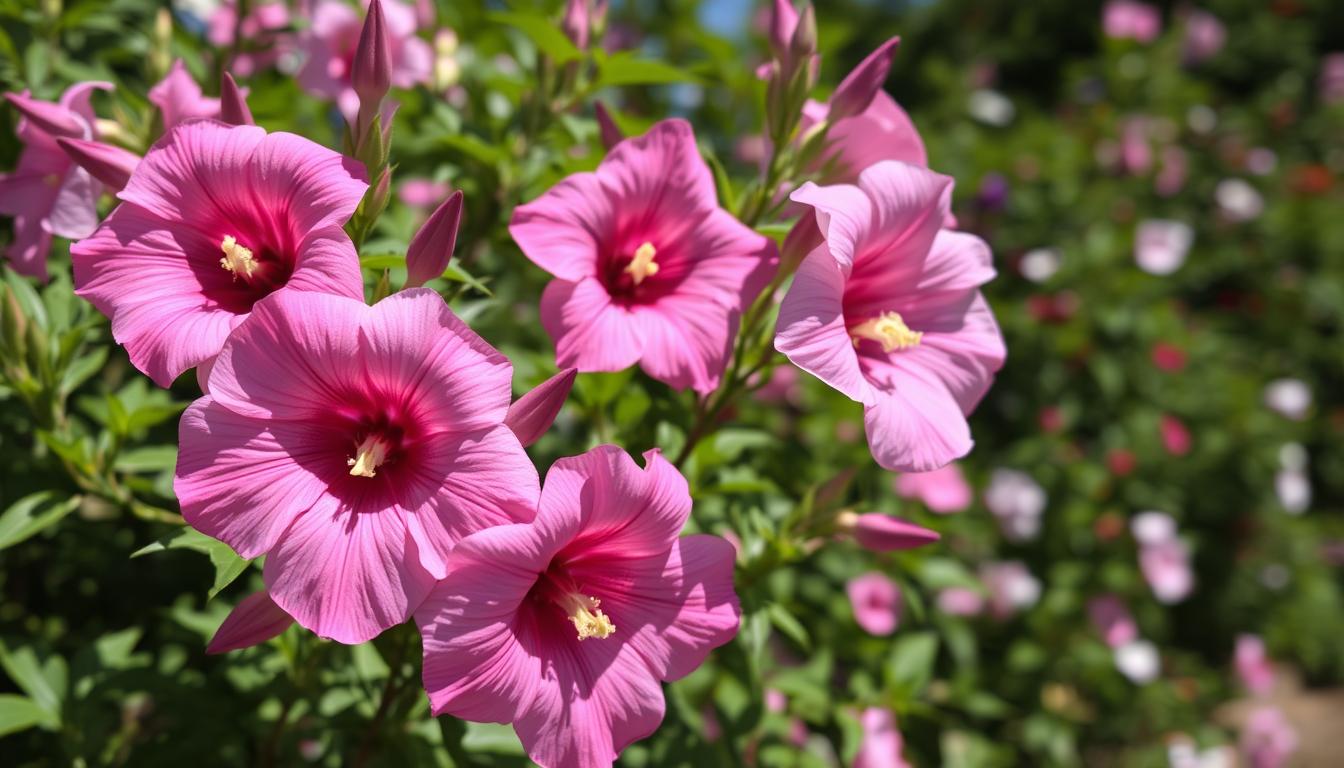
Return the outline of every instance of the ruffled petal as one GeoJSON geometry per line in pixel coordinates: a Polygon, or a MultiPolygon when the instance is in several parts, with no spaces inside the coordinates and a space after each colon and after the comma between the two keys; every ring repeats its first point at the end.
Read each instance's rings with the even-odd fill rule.
{"type": "Polygon", "coordinates": [[[803,260],[788,292],[781,303],[774,347],[800,368],[807,371],[857,402],[872,403],[876,396],[863,375],[856,352],[847,329],[843,305],[845,282],[840,266],[823,247],[815,250],[803,260]]]}
{"type": "Polygon", "coordinates": [[[708,211],[717,207],[717,196],[712,174],[699,153],[691,125],[683,119],[669,119],[657,123],[643,135],[626,139],[611,150],[595,172],[613,200],[619,201],[618,215],[654,217],[675,213],[688,220],[693,220],[692,212],[701,210],[708,211]]]}
{"type": "Polygon", "coordinates": [[[330,225],[317,228],[307,233],[298,245],[295,270],[284,287],[288,289],[317,292],[352,298],[363,302],[363,278],[360,268],[358,255],[352,242],[340,226],[330,225]]]}
{"type": "Polygon", "coordinates": [[[903,316],[910,327],[924,333],[918,346],[886,356],[884,362],[870,367],[868,375],[888,379],[895,378],[894,370],[910,372],[920,369],[926,377],[936,378],[953,394],[965,414],[970,414],[993,383],[994,375],[1002,366],[1006,356],[1006,348],[999,327],[987,302],[979,292],[925,294],[903,309],[903,316]]]}
{"type": "Polygon", "coordinates": [[[827,186],[820,186],[808,181],[790,195],[792,201],[814,208],[818,228],[824,238],[826,250],[839,266],[843,275],[847,277],[873,232],[875,215],[873,203],[865,192],[857,186],[847,184],[827,186]]]}
{"type": "Polygon", "coordinates": [[[642,324],[636,315],[626,308],[614,305],[604,286],[595,278],[590,277],[576,283],[557,279],[548,284],[542,295],[540,311],[542,325],[555,342],[558,367],[576,367],[580,372],[618,371],[629,367],[638,361],[643,351],[642,324]]]}
{"type": "Polygon", "coordinates": [[[641,334],[642,353],[639,365],[649,376],[679,390],[690,388],[701,394],[707,394],[717,388],[730,356],[740,317],[739,312],[711,303],[672,295],[661,298],[655,305],[633,307],[630,313],[637,318],[641,334]]]}
{"type": "Polygon", "coordinates": [[[875,257],[885,265],[891,264],[891,251],[900,254],[902,263],[912,263],[916,268],[921,267],[951,207],[952,179],[921,167],[896,161],[885,161],[862,170],[859,177],[859,186],[872,202],[872,230],[859,258],[875,257]]]}
{"type": "Polygon", "coordinates": [[[879,464],[889,470],[915,472],[931,471],[967,454],[973,445],[968,424],[956,400],[942,383],[932,378],[921,369],[912,368],[908,373],[892,383],[894,388],[880,394],[875,403],[865,407],[865,423],[870,450],[879,464]]]}
{"type": "Polygon", "coordinates": [[[578,173],[563,179],[539,198],[515,209],[509,229],[511,235],[527,257],[543,269],[560,279],[575,282],[597,274],[599,254],[615,231],[617,219],[616,209],[595,173],[578,173]]]}

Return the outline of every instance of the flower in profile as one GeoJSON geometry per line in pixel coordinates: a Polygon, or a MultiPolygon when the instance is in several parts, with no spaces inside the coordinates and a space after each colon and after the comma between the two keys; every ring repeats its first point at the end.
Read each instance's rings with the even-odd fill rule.
{"type": "MultiPolygon", "coordinates": [[[[312,9],[310,27],[300,36],[299,45],[307,57],[297,75],[299,84],[311,93],[334,99],[348,122],[354,123],[359,112],[360,100],[353,85],[354,65],[363,22],[358,12],[341,0],[317,0],[312,9]]],[[[383,0],[381,6],[387,35],[391,86],[404,89],[429,82],[433,74],[434,53],[429,43],[416,36],[417,20],[414,8],[396,0],[383,0]]]]}
{"type": "Polygon", "coordinates": [[[228,338],[209,374],[209,393],[192,404],[182,417],[175,489],[188,524],[226,543],[247,559],[267,555],[264,576],[271,599],[302,626],[343,643],[360,643],[407,619],[447,570],[448,553],[459,539],[481,528],[532,519],[538,494],[537,473],[512,431],[503,422],[511,397],[512,365],[456,317],[438,295],[423,288],[397,293],[372,307],[350,298],[306,291],[281,291],[257,304],[249,320],[228,338]]]}
{"type": "Polygon", "coordinates": [[[1298,734],[1281,710],[1274,706],[1259,707],[1250,714],[1242,730],[1240,746],[1250,768],[1285,768],[1300,745],[1298,734]]]}
{"type": "Polygon", "coordinates": [[[316,291],[363,299],[363,283],[354,246],[341,228],[356,207],[366,188],[360,164],[296,135],[202,120],[178,126],[153,146],[118,196],[123,201],[91,236],[71,247],[76,291],[111,319],[114,339],[126,347],[133,364],[165,388],[184,371],[215,356],[231,330],[243,322],[256,301],[275,292],[316,291]]]}
{"type": "Polygon", "coordinates": [[[1005,537],[1012,541],[1030,541],[1039,534],[1043,514],[1048,501],[1047,492],[1028,474],[1018,470],[1000,468],[993,471],[983,497],[986,506],[994,516],[1005,537]]]}
{"type": "Polygon", "coordinates": [[[169,72],[164,79],[150,89],[148,96],[149,101],[159,108],[163,122],[164,130],[168,131],[188,120],[199,118],[220,118],[221,102],[219,98],[205,97],[200,86],[187,70],[183,61],[179,58],[173,64],[169,72]]]}
{"type": "Polygon", "coordinates": [[[910,768],[902,755],[903,747],[903,739],[898,729],[895,715],[888,709],[868,706],[859,717],[863,737],[853,763],[853,768],[910,768]]]}
{"type": "Polygon", "coordinates": [[[16,132],[24,146],[14,173],[0,175],[0,213],[14,217],[14,237],[5,254],[9,263],[19,273],[45,280],[47,276],[46,262],[53,236],[75,239],[88,236],[98,225],[96,203],[103,187],[85,170],[74,163],[57,143],[60,138],[90,140],[96,138],[95,116],[89,99],[95,89],[111,89],[110,83],[86,82],[69,87],[57,103],[41,102],[29,97],[27,93],[6,95],[7,100],[21,113],[16,132]]]}
{"type": "Polygon", "coordinates": [[[1139,267],[1150,274],[1162,276],[1173,273],[1183,265],[1193,242],[1194,233],[1189,225],[1179,221],[1155,219],[1149,219],[1140,223],[1135,236],[1135,260],[1139,267]]]}
{"type": "Polygon", "coordinates": [[[678,389],[689,388],[704,394],[716,388],[727,363],[740,316],[770,279],[777,253],[773,242],[739,222],[718,205],[712,174],[698,153],[690,124],[676,118],[659,123],[643,136],[620,142],[593,172],[570,175],[534,201],[515,209],[509,232],[529,259],[556,277],[541,296],[541,322],[556,343],[557,365],[585,372],[622,370],[638,362],[648,375],[678,389]]]}
{"type": "Polygon", "coordinates": [[[899,474],[894,481],[894,488],[897,494],[904,498],[918,498],[930,511],[941,514],[947,514],[966,510],[972,502],[973,493],[958,464],[952,463],[939,469],[928,472],[899,474]]]}
{"type": "Polygon", "coordinates": [[[950,209],[951,179],[915,166],[887,160],[862,171],[857,185],[818,186],[809,182],[791,195],[794,201],[812,207],[823,241],[805,257],[781,306],[774,346],[798,366],[864,406],[869,447],[880,466],[897,471],[920,472],[933,470],[967,454],[972,445],[967,417],[989,388],[1007,353],[998,326],[978,287],[994,277],[989,248],[974,235],[940,229],[950,209]]]}
{"type": "Polygon", "coordinates": [[[988,562],[979,568],[979,575],[988,592],[988,604],[991,614],[1000,619],[1005,619],[1020,611],[1034,606],[1040,598],[1042,586],[1025,564],[1019,561],[988,562]]]}
{"type": "Polygon", "coordinates": [[[1131,39],[1141,43],[1150,43],[1161,34],[1162,26],[1160,11],[1154,6],[1133,0],[1111,0],[1103,7],[1103,30],[1106,36],[1113,39],[1131,39]]]}
{"type": "Polygon", "coordinates": [[[880,572],[869,572],[853,578],[847,582],[846,589],[856,621],[863,630],[875,636],[884,636],[892,634],[899,624],[901,612],[901,592],[899,586],[888,577],[880,572]]]}
{"type": "Polygon", "coordinates": [[[231,50],[235,41],[235,33],[240,33],[247,47],[228,61],[227,69],[237,76],[246,78],[275,65],[292,52],[293,44],[286,30],[290,23],[290,13],[285,2],[273,0],[247,4],[247,11],[240,24],[238,17],[238,0],[223,0],[211,13],[207,21],[206,37],[212,45],[221,50],[231,50]]]}
{"type": "Polygon", "coordinates": [[[1266,653],[1263,639],[1257,635],[1243,634],[1237,637],[1235,648],[1234,664],[1238,677],[1247,690],[1258,697],[1269,694],[1273,689],[1275,681],[1275,673],[1266,653]]]}
{"type": "Polygon", "coordinates": [[[732,583],[734,550],[726,540],[705,534],[678,538],[692,505],[686,481],[656,450],[646,453],[644,470],[616,446],[600,446],[582,455],[560,459],[549,470],[534,522],[488,528],[459,541],[449,561],[447,574],[415,614],[424,642],[424,682],[434,712],[480,722],[512,723],[531,759],[547,768],[607,767],[627,745],[654,732],[663,717],[664,703],[660,681],[677,680],[700,666],[710,650],[730,640],[737,633],[740,611],[732,583]]]}

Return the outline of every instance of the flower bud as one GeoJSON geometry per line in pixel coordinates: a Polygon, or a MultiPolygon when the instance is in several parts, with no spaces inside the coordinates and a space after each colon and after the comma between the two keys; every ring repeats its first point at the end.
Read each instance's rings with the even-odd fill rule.
{"type": "Polygon", "coordinates": [[[797,62],[804,61],[817,52],[817,26],[814,8],[809,3],[799,15],[788,45],[789,56],[788,61],[797,62]]]}
{"type": "Polygon", "coordinates": [[[534,444],[550,427],[570,393],[577,374],[577,368],[568,368],[556,374],[514,402],[507,412],[504,422],[515,434],[524,447],[534,444]]]}
{"type": "Polygon", "coordinates": [[[878,513],[857,514],[847,510],[836,517],[837,530],[850,536],[862,547],[877,552],[886,552],[911,549],[926,545],[940,539],[940,535],[936,532],[895,517],[878,513]]]}
{"type": "Polygon", "coordinates": [[[220,107],[220,119],[224,122],[234,125],[255,125],[255,121],[246,102],[245,96],[231,75],[225,72],[221,84],[220,107]]]}
{"type": "Polygon", "coordinates": [[[447,267],[453,251],[462,213],[463,194],[460,190],[455,192],[434,211],[411,240],[407,255],[407,279],[404,287],[418,287],[441,275],[447,267]]]}
{"type": "Polygon", "coordinates": [[[382,101],[389,91],[391,84],[391,46],[380,0],[371,0],[361,32],[351,68],[351,84],[360,101],[355,137],[361,137],[378,112],[382,101]]]}
{"type": "Polygon", "coordinates": [[[561,28],[564,33],[574,44],[579,50],[587,50],[590,42],[591,26],[589,0],[567,0],[561,24],[561,28]]]}
{"type": "Polygon", "coordinates": [[[36,128],[54,137],[84,138],[86,134],[85,127],[73,115],[69,110],[57,104],[33,99],[25,93],[6,93],[5,97],[16,110],[36,128]]]}
{"type": "Polygon", "coordinates": [[[600,101],[595,101],[594,106],[596,119],[598,123],[601,140],[605,148],[609,151],[622,141],[625,137],[622,131],[616,124],[604,104],[600,101]]]}
{"type": "Polygon", "coordinates": [[[16,362],[23,360],[26,352],[26,344],[25,340],[27,321],[23,309],[14,293],[8,286],[0,282],[0,289],[4,294],[3,304],[0,308],[0,339],[6,348],[8,360],[16,362]]]}
{"type": "Polygon", "coordinates": [[[271,599],[265,590],[251,594],[242,600],[226,618],[211,640],[205,651],[209,654],[218,654],[253,646],[279,635],[293,623],[293,619],[271,599]]]}
{"type": "Polygon", "coordinates": [[[774,0],[769,23],[769,41],[772,52],[776,59],[782,61],[787,59],[791,41],[799,20],[799,16],[790,0],[774,0]]]}
{"type": "Polygon", "coordinates": [[[833,123],[847,117],[862,113],[868,108],[888,76],[897,47],[900,41],[899,37],[893,37],[876,49],[857,66],[840,84],[830,99],[828,119],[833,123]]]}
{"type": "Polygon", "coordinates": [[[72,161],[115,192],[121,191],[126,185],[140,160],[137,155],[121,148],[89,140],[60,137],[55,141],[72,161]]]}

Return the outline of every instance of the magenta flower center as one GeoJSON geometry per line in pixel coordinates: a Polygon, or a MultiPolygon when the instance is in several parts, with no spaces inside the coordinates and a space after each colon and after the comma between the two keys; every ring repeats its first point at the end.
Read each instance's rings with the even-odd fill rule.
{"type": "Polygon", "coordinates": [[[628,305],[652,303],[671,289],[678,279],[676,266],[667,253],[646,238],[618,238],[627,244],[612,250],[600,265],[600,277],[612,298],[628,305]]]}
{"type": "Polygon", "coordinates": [[[352,410],[338,414],[345,417],[336,421],[341,424],[332,439],[340,445],[342,460],[352,488],[381,487],[390,491],[395,490],[397,476],[414,470],[415,447],[419,440],[419,431],[410,415],[400,408],[386,407],[379,410],[352,410]],[[379,486],[367,486],[371,479],[381,480],[379,486]]]}
{"type": "Polygon", "coordinates": [[[294,269],[296,259],[292,248],[283,242],[287,238],[251,234],[238,231],[224,234],[218,243],[218,249],[210,257],[213,269],[202,281],[205,295],[226,310],[240,314],[250,312],[253,304],[286,284],[294,269]]]}
{"type": "Polygon", "coordinates": [[[540,616],[547,617],[552,622],[566,620],[571,623],[579,641],[591,638],[604,639],[616,632],[615,624],[600,608],[601,600],[585,593],[568,574],[560,563],[554,561],[541,575],[527,596],[540,616]]]}

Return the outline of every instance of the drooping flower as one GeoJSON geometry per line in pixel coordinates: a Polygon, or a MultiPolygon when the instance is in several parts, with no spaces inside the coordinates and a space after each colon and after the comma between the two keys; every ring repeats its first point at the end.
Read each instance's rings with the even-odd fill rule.
{"type": "MultiPolygon", "coordinates": [[[[359,111],[359,98],[352,85],[353,66],[363,24],[360,14],[351,6],[340,0],[317,0],[312,9],[311,26],[300,37],[299,44],[306,55],[305,63],[297,75],[300,85],[310,92],[336,100],[342,114],[353,124],[359,111]]],[[[434,54],[430,44],[416,36],[417,22],[414,8],[396,0],[382,0],[382,9],[386,25],[391,70],[389,74],[391,85],[398,88],[411,88],[418,84],[429,82],[433,74],[434,54]]]]}
{"type": "Polygon", "coordinates": [[[886,160],[861,172],[858,185],[817,186],[809,182],[792,195],[793,201],[812,206],[824,241],[807,255],[781,305],[775,346],[795,364],[864,406],[869,446],[878,463],[889,470],[921,472],[936,469],[970,452],[972,442],[966,417],[987,391],[1006,354],[999,328],[978,287],[994,277],[988,246],[973,235],[940,229],[950,209],[951,179],[912,165],[886,160]]]}
{"type": "Polygon", "coordinates": [[[1183,265],[1192,244],[1194,235],[1191,227],[1183,222],[1170,220],[1151,219],[1141,222],[1135,235],[1135,260],[1139,267],[1150,274],[1157,275],[1167,275],[1173,273],[1183,265]]]}
{"type": "Polygon", "coordinates": [[[901,592],[899,586],[888,577],[880,572],[869,572],[848,580],[846,589],[856,621],[862,629],[870,634],[878,636],[890,635],[898,626],[901,613],[901,592]]]}
{"type": "Polygon", "coordinates": [[[168,131],[188,120],[199,118],[220,118],[221,99],[204,96],[201,87],[187,70],[183,61],[179,58],[173,64],[165,78],[151,88],[148,94],[149,101],[159,108],[163,122],[164,130],[168,131]]]}
{"type": "Polygon", "coordinates": [[[397,293],[371,307],[351,298],[304,291],[281,291],[257,304],[249,320],[228,338],[209,374],[209,393],[192,404],[182,417],[175,487],[187,523],[251,558],[267,554],[264,575],[271,599],[302,626],[343,643],[360,643],[407,619],[446,571],[448,554],[457,540],[481,528],[532,519],[539,491],[536,471],[513,433],[503,422],[511,396],[509,362],[458,319],[437,294],[423,288],[397,293]]]}
{"type": "Polygon", "coordinates": [[[457,543],[446,575],[416,614],[424,642],[424,681],[434,712],[480,722],[512,723],[532,759],[546,768],[586,768],[609,765],[627,745],[655,731],[665,710],[659,681],[679,679],[697,668],[711,650],[735,636],[740,612],[732,584],[734,553],[727,541],[707,534],[677,538],[691,511],[687,481],[656,450],[646,453],[643,471],[619,447],[601,446],[580,456],[560,459],[549,469],[535,522],[529,525],[505,525],[483,530],[457,543]]]}
{"type": "Polygon", "coordinates": [[[30,99],[27,93],[5,95],[22,115],[15,132],[24,145],[14,173],[0,175],[0,213],[14,217],[14,238],[6,251],[7,260],[17,272],[44,280],[47,276],[46,262],[53,236],[75,239],[88,236],[98,225],[96,205],[102,186],[86,171],[74,163],[56,142],[58,138],[96,139],[95,117],[90,100],[93,90],[113,88],[110,83],[88,82],[74,85],[67,89],[56,104],[30,99]]]}
{"type": "Polygon", "coordinates": [[[366,189],[360,165],[297,135],[267,132],[254,126],[229,126],[213,121],[192,121],[169,132],[147,153],[118,197],[123,201],[91,236],[71,247],[76,290],[111,319],[114,338],[126,347],[133,364],[165,388],[184,371],[215,356],[231,330],[243,322],[256,301],[275,292],[318,291],[362,299],[364,289],[354,246],[340,227],[354,210],[366,189]]]}
{"type": "Polygon", "coordinates": [[[1235,648],[1235,669],[1242,684],[1254,695],[1263,696],[1271,693],[1275,682],[1274,670],[1268,658],[1262,638],[1256,635],[1242,634],[1237,637],[1235,648]]]}
{"type": "Polygon", "coordinates": [[[740,223],[718,205],[711,172],[699,155],[690,125],[681,119],[661,121],[643,136],[620,142],[593,172],[570,175],[534,201],[515,209],[509,231],[527,257],[557,278],[546,287],[541,302],[541,322],[556,343],[557,365],[587,371],[619,371],[638,362],[645,373],[673,387],[708,392],[716,388],[727,363],[740,316],[769,280],[777,252],[773,242],[740,223]]]}
{"type": "Polygon", "coordinates": [[[992,471],[989,483],[984,492],[983,497],[986,506],[994,516],[1005,537],[1011,541],[1030,541],[1039,534],[1042,518],[1048,499],[1046,492],[1030,475],[1019,470],[1000,468],[992,471]]]}
{"type": "Polygon", "coordinates": [[[910,768],[903,756],[903,740],[898,728],[895,716],[888,708],[868,707],[860,715],[863,737],[853,763],[853,768],[910,768]]]}
{"type": "Polygon", "coordinates": [[[1103,7],[1103,30],[1106,36],[1115,39],[1130,39],[1143,43],[1153,42],[1162,32],[1162,22],[1160,12],[1155,6],[1133,0],[1111,0],[1103,7]]]}
{"type": "Polygon", "coordinates": [[[918,473],[904,473],[896,477],[894,484],[897,494],[905,498],[919,498],[930,511],[941,514],[945,514],[963,511],[970,506],[973,495],[972,489],[965,479],[959,466],[953,463],[933,471],[918,473]]]}

